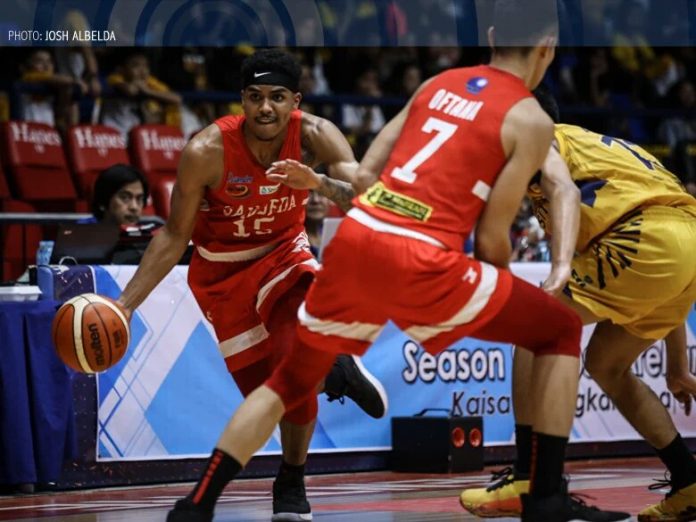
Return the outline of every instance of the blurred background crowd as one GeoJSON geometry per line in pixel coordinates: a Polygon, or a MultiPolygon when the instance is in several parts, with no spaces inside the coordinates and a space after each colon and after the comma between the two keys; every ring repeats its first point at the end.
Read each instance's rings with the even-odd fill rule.
{"type": "MultiPolygon", "coordinates": [[[[222,115],[241,113],[239,68],[243,59],[255,50],[250,44],[227,47],[188,47],[108,48],[104,47],[38,48],[0,48],[4,71],[0,79],[0,121],[14,120],[40,122],[56,128],[63,136],[75,124],[100,124],[114,128],[127,140],[132,129],[143,124],[164,124],[178,128],[186,139],[222,115]]],[[[582,31],[582,41],[605,43],[600,47],[561,47],[545,81],[559,101],[563,122],[579,124],[595,131],[627,139],[647,148],[677,174],[692,193],[696,194],[696,131],[696,47],[663,47],[653,42],[670,42],[684,32],[685,19],[655,0],[592,0],[582,3],[566,1],[564,19],[573,19],[573,9],[582,9],[582,25],[565,24],[562,31],[582,31]]],[[[359,160],[378,131],[397,112],[422,81],[447,68],[483,63],[488,59],[486,47],[453,47],[447,36],[427,30],[438,21],[467,16],[459,3],[442,0],[420,1],[418,13],[411,12],[400,3],[388,3],[388,13],[377,10],[374,2],[351,2],[351,16],[344,17],[328,2],[319,2],[325,34],[345,43],[347,35],[368,34],[361,47],[292,48],[302,64],[301,91],[304,97],[301,108],[332,120],[346,133],[359,160]],[[398,47],[379,47],[380,41],[370,42],[368,27],[380,16],[387,34],[400,43],[398,47]],[[429,46],[407,46],[409,35],[429,33],[429,46]]],[[[548,260],[549,252],[543,232],[525,204],[512,232],[516,260],[548,260]]],[[[70,22],[74,28],[89,25],[82,14],[73,11],[70,22]]],[[[330,206],[313,200],[319,210],[310,213],[316,218],[330,206]]],[[[209,24],[209,33],[214,36],[216,24],[209,24]]],[[[303,31],[315,31],[316,27],[302,27],[303,31]]]]}

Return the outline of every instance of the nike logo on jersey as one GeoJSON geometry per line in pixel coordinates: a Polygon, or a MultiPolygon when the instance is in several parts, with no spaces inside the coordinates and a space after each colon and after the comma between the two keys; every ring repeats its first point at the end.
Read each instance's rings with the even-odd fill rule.
{"type": "Polygon", "coordinates": [[[278,184],[274,185],[263,185],[259,187],[259,191],[260,195],[269,195],[275,193],[279,189],[280,185],[281,184],[278,184]]]}
{"type": "Polygon", "coordinates": [[[258,78],[265,75],[270,74],[272,73],[270,72],[262,72],[258,73],[254,73],[254,78],[258,78]]]}

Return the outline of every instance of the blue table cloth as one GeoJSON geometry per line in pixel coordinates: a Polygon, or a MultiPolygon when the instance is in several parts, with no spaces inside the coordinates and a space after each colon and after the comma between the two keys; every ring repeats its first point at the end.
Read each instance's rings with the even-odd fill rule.
{"type": "Polygon", "coordinates": [[[67,368],[55,354],[51,337],[51,322],[59,303],[51,300],[25,302],[0,302],[0,484],[46,483],[58,481],[65,460],[74,458],[76,454],[76,441],[71,383],[72,370],[67,368]]]}

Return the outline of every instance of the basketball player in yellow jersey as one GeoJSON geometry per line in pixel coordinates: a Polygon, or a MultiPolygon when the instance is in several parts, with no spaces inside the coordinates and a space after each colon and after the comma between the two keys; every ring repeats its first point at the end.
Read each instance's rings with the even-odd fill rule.
{"type": "MultiPolygon", "coordinates": [[[[640,354],[657,340],[666,338],[668,362],[667,387],[689,409],[692,396],[696,396],[696,378],[689,373],[684,322],[696,298],[696,200],[685,191],[679,180],[643,149],[627,142],[570,125],[556,125],[554,143],[541,170],[528,190],[539,221],[552,236],[552,272],[544,284],[545,290],[557,295],[578,313],[585,324],[598,323],[586,349],[585,367],[625,417],[654,448],[669,472],[671,492],[659,503],[642,510],[637,519],[643,522],[696,520],[696,460],[682,440],[667,411],[653,391],[631,372],[631,366],[640,354]]],[[[518,456],[513,469],[502,470],[488,488],[464,490],[459,499],[465,508],[480,516],[507,516],[519,514],[519,494],[527,493],[531,448],[531,422],[534,406],[523,398],[531,378],[531,352],[517,348],[514,355],[513,392],[518,456]]],[[[539,89],[535,95],[548,114],[558,122],[558,109],[552,97],[539,89]]]]}

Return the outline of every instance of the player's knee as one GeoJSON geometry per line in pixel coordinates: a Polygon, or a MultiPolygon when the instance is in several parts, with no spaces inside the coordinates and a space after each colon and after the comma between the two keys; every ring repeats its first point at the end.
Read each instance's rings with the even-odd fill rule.
{"type": "Polygon", "coordinates": [[[292,409],[286,412],[283,418],[287,422],[298,425],[304,425],[316,419],[318,411],[318,403],[316,393],[312,393],[312,394],[292,409]]]}
{"type": "Polygon", "coordinates": [[[316,395],[318,386],[330,370],[335,358],[334,354],[312,349],[299,343],[281,362],[265,384],[279,395],[288,413],[306,401],[313,402],[316,416],[316,395]]]}
{"type": "Polygon", "coordinates": [[[581,353],[580,344],[583,326],[579,315],[570,308],[559,303],[553,318],[549,318],[554,326],[554,339],[548,342],[534,350],[535,355],[566,355],[580,358],[581,353]]]}
{"type": "Polygon", "coordinates": [[[579,315],[569,307],[563,306],[563,318],[561,322],[562,326],[561,329],[562,333],[559,345],[559,354],[568,355],[580,358],[581,349],[580,347],[583,325],[579,315]]]}
{"type": "Polygon", "coordinates": [[[622,378],[626,373],[630,371],[630,365],[628,366],[610,361],[600,355],[595,355],[596,352],[589,350],[584,362],[585,369],[604,391],[609,392],[616,386],[621,386],[622,382],[622,378]]]}
{"type": "Polygon", "coordinates": [[[279,395],[287,412],[292,411],[304,403],[310,400],[311,397],[316,397],[316,388],[317,384],[302,376],[299,372],[293,371],[287,371],[287,366],[281,365],[266,382],[266,385],[279,395]]]}

